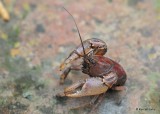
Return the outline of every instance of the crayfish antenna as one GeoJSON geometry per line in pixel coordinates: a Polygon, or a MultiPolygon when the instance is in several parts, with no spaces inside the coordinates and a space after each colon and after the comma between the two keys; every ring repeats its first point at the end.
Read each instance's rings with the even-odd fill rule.
{"type": "Polygon", "coordinates": [[[86,57],[86,55],[84,47],[82,40],[81,35],[78,28],[77,24],[74,18],[70,12],[65,8],[63,7],[70,15],[72,18],[76,26],[76,28],[78,32],[81,43],[81,44],[83,48],[84,57],[86,57]]]}

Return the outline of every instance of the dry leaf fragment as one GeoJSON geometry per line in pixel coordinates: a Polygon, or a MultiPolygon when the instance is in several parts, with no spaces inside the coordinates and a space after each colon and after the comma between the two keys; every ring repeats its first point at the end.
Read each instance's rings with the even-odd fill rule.
{"type": "Polygon", "coordinates": [[[4,21],[9,21],[10,17],[9,14],[5,8],[1,1],[0,2],[0,15],[4,21]]]}
{"type": "Polygon", "coordinates": [[[15,57],[20,54],[20,52],[19,48],[15,48],[11,49],[10,53],[12,57],[15,57]]]}

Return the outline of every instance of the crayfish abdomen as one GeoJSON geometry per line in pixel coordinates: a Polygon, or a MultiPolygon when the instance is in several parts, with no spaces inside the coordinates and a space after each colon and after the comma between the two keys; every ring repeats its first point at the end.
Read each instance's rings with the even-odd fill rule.
{"type": "MultiPolygon", "coordinates": [[[[112,72],[116,73],[118,78],[116,84],[115,82],[114,86],[117,85],[117,86],[124,85],[127,78],[127,77],[126,73],[121,65],[113,60],[107,57],[96,55],[91,58],[95,61],[93,65],[92,63],[88,64],[86,62],[87,65],[86,66],[88,65],[88,72],[83,72],[89,75],[91,77],[102,77],[111,72],[112,72]]],[[[84,63],[82,64],[85,64],[85,62],[84,60],[84,63]]]]}
{"type": "Polygon", "coordinates": [[[97,64],[95,66],[91,67],[90,68],[90,74],[88,75],[92,76],[96,76],[94,77],[99,76],[101,77],[111,72],[113,72],[117,74],[118,79],[115,85],[124,85],[124,84],[126,81],[127,77],[126,73],[123,68],[120,64],[114,61],[107,57],[101,56],[93,56],[93,57],[97,62],[97,64]]]}

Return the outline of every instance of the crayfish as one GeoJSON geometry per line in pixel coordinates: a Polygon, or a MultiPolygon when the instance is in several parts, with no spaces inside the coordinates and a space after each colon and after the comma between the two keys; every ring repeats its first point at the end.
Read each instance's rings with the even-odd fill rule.
{"type": "Polygon", "coordinates": [[[64,96],[71,97],[76,97],[91,96],[95,96],[91,102],[93,103],[99,98],[105,94],[109,89],[116,90],[124,90],[125,86],[124,85],[127,79],[127,77],[126,73],[121,65],[115,61],[109,58],[104,56],[107,51],[107,46],[105,42],[99,39],[95,38],[90,39],[83,41],[82,40],[79,30],[73,16],[64,8],[72,17],[76,26],[80,39],[81,43],[75,50],[71,52],[71,53],[60,66],[60,71],[61,69],[62,73],[60,77],[60,83],[63,84],[67,76],[71,70],[82,70],[82,72],[89,75],[89,78],[79,81],[64,89],[64,92],[57,94],[57,96],[64,97],[64,96]],[[83,60],[81,64],[79,66],[75,66],[71,64],[77,60],[82,59],[83,60]],[[70,66],[67,65],[70,64],[70,66]]]}

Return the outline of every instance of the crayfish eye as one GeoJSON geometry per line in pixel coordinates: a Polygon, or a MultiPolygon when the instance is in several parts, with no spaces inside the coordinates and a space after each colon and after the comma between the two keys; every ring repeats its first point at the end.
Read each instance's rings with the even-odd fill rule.
{"type": "Polygon", "coordinates": [[[94,48],[94,46],[91,42],[91,46],[89,47],[94,48]]]}

